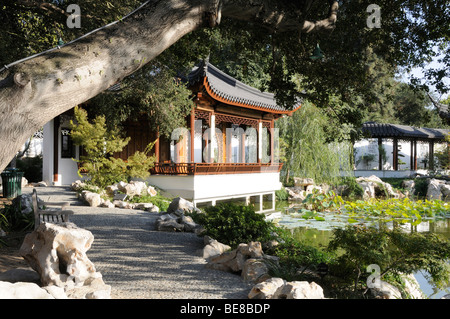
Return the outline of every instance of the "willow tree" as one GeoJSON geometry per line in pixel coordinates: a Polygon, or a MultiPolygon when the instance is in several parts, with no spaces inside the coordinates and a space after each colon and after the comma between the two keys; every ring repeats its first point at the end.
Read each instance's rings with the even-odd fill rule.
{"type": "MultiPolygon", "coordinates": [[[[72,41],[39,54],[9,64],[0,70],[0,171],[4,168],[30,135],[54,117],[104,91],[114,84],[140,69],[176,43],[196,31],[221,25],[222,30],[248,30],[260,47],[270,48],[271,62],[269,71],[271,79],[268,88],[276,93],[281,103],[290,104],[300,96],[305,97],[303,92],[296,92],[290,80],[293,75],[299,73],[304,76],[306,92],[313,99],[320,100],[325,104],[330,93],[339,95],[349,101],[353,91],[363,91],[370,88],[370,83],[366,83],[363,60],[365,48],[372,46],[384,54],[384,58],[392,65],[414,66],[421,63],[431,56],[430,43],[441,44],[448,40],[448,1],[381,0],[382,28],[367,28],[367,2],[360,0],[352,0],[341,2],[330,0],[269,1],[265,0],[149,0],[127,15],[116,21],[94,30],[72,41]],[[318,42],[325,53],[325,59],[312,64],[309,55],[318,42]],[[338,15],[342,17],[342,24],[337,23],[338,15]]],[[[62,24],[69,14],[64,10],[68,3],[57,1],[4,0],[0,12],[8,18],[1,21],[3,31],[9,28],[8,19],[15,19],[20,24],[27,19],[24,15],[18,17],[15,11],[18,5],[36,10],[27,18],[37,17],[39,12],[45,12],[45,18],[37,22],[45,34],[46,21],[60,14],[64,19],[53,20],[55,25],[62,24]]],[[[105,23],[101,17],[104,7],[117,8],[122,2],[130,6],[138,0],[93,2],[85,0],[71,1],[82,5],[82,25],[95,21],[105,23]],[[95,6],[102,10],[87,10],[95,6]]],[[[27,51],[31,43],[26,43],[23,50],[12,50],[24,39],[5,42],[12,46],[0,51],[9,53],[27,51]]],[[[357,112],[342,110],[334,110],[342,121],[352,121],[357,112]]],[[[184,42],[185,46],[173,56],[185,56],[192,48],[192,43],[184,42]]],[[[15,32],[0,31],[6,38],[15,32]]],[[[446,75],[441,73],[434,73],[435,79],[446,75]]],[[[48,43],[55,41],[48,38],[48,43]]]]}

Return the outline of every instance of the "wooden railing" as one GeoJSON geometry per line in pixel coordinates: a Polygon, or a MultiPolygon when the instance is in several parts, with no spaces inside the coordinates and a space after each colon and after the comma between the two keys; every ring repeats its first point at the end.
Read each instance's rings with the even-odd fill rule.
{"type": "Polygon", "coordinates": [[[281,163],[270,164],[270,163],[265,164],[259,163],[155,163],[155,165],[151,170],[151,175],[197,175],[220,174],[235,174],[252,173],[275,172],[280,172],[283,164],[281,163]]]}

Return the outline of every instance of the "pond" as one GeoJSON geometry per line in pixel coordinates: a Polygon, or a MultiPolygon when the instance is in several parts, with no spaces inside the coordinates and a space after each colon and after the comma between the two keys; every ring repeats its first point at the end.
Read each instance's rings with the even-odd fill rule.
{"type": "MultiPolygon", "coordinates": [[[[277,224],[285,227],[291,230],[294,237],[316,247],[323,247],[327,246],[332,237],[332,232],[334,228],[344,227],[350,223],[359,224],[365,224],[369,225],[380,221],[377,217],[368,218],[362,218],[356,219],[351,216],[344,214],[334,214],[329,212],[321,213],[316,213],[310,216],[306,215],[300,211],[300,204],[296,204],[291,202],[277,202],[276,211],[282,213],[277,215],[273,215],[277,224]]],[[[391,221],[387,224],[393,226],[395,222],[397,226],[402,227],[405,231],[432,232],[440,235],[450,241],[450,216],[445,217],[423,218],[420,223],[413,224],[405,222],[391,221]]],[[[440,290],[429,283],[422,272],[414,274],[422,290],[427,297],[431,299],[440,299],[445,295],[450,293],[450,282],[445,289],[440,290]]]]}

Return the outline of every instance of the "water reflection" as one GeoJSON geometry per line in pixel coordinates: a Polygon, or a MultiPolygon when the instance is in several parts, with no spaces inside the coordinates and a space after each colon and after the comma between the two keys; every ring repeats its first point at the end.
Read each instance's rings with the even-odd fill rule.
{"type": "MultiPolygon", "coordinates": [[[[279,202],[275,208],[282,213],[277,216],[276,221],[280,226],[284,226],[292,231],[293,236],[297,239],[316,247],[326,247],[332,238],[332,232],[334,228],[344,227],[349,224],[349,217],[344,214],[322,213],[318,213],[313,216],[302,216],[302,214],[298,213],[299,205],[286,202],[279,202]]],[[[416,225],[397,220],[387,222],[387,228],[399,227],[404,230],[410,232],[429,232],[437,234],[450,241],[450,218],[440,218],[430,219],[424,218],[420,224],[416,225]]],[[[431,299],[440,299],[445,295],[450,293],[450,282],[444,290],[438,289],[427,281],[427,273],[418,272],[414,274],[422,290],[427,297],[431,299]]],[[[367,218],[359,218],[353,223],[372,225],[383,221],[376,218],[371,217],[367,218]]]]}

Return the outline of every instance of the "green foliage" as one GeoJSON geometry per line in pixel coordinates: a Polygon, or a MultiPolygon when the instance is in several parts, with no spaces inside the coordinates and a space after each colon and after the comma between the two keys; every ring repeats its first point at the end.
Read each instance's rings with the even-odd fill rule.
{"type": "Polygon", "coordinates": [[[153,196],[148,195],[134,196],[130,201],[130,202],[135,203],[151,203],[158,207],[161,211],[167,211],[169,206],[171,202],[171,199],[158,194],[159,195],[153,196]]]}
{"type": "Polygon", "coordinates": [[[446,169],[446,170],[450,169],[450,133],[446,135],[446,137],[447,145],[442,149],[435,152],[434,155],[438,160],[439,165],[442,169],[446,169]]]}
{"type": "Polygon", "coordinates": [[[379,266],[381,270],[381,278],[388,273],[395,274],[403,273],[408,274],[421,270],[426,270],[430,275],[436,286],[441,287],[447,283],[450,277],[450,271],[447,261],[450,257],[450,243],[434,234],[426,233],[406,233],[397,229],[389,230],[383,227],[375,228],[349,226],[345,229],[339,228],[334,231],[334,237],[328,245],[328,250],[332,252],[341,251],[341,255],[337,258],[330,269],[333,274],[343,278],[353,279],[355,290],[360,281],[363,285],[369,274],[366,270],[371,263],[379,266]]]}
{"type": "Polygon", "coordinates": [[[430,217],[447,216],[450,211],[450,204],[444,202],[440,200],[421,200],[413,201],[408,198],[402,199],[386,199],[384,200],[372,199],[365,201],[358,201],[354,202],[346,201],[344,207],[344,211],[350,216],[354,218],[360,218],[364,216],[369,216],[381,218],[385,221],[397,220],[397,221],[405,223],[410,222],[414,225],[418,225],[422,220],[423,217],[430,217]]]}
{"type": "Polygon", "coordinates": [[[32,212],[25,214],[21,213],[20,205],[18,206],[13,204],[11,205],[7,205],[2,209],[0,211],[0,229],[7,231],[26,231],[34,229],[34,213],[32,212]]]}
{"type": "Polygon", "coordinates": [[[288,229],[276,228],[276,239],[279,244],[264,250],[266,254],[277,256],[279,260],[278,264],[269,262],[269,274],[275,277],[280,277],[288,281],[303,280],[307,279],[307,275],[306,270],[315,270],[318,264],[323,263],[328,263],[333,259],[333,255],[323,250],[304,243],[294,238],[288,229]]]}
{"type": "Polygon", "coordinates": [[[192,93],[180,79],[173,79],[176,73],[175,66],[167,67],[154,60],[154,62],[146,66],[121,82],[121,90],[117,92],[105,92],[90,100],[91,107],[89,108],[90,114],[104,116],[107,120],[107,127],[111,129],[121,125],[125,120],[138,121],[142,120],[143,115],[149,122],[154,130],[158,129],[160,135],[169,137],[173,130],[179,127],[186,127],[185,117],[189,114],[194,105],[191,98],[192,93]],[[111,107],[111,105],[117,105],[117,107],[111,107]]]}
{"type": "Polygon", "coordinates": [[[340,174],[340,170],[346,171],[350,171],[349,154],[349,148],[346,143],[332,145],[327,143],[324,127],[329,125],[328,117],[318,108],[310,103],[304,103],[301,109],[295,112],[292,117],[287,117],[277,120],[276,125],[280,130],[280,136],[283,140],[286,146],[283,150],[285,154],[286,160],[283,166],[283,173],[286,177],[286,181],[291,176],[297,176],[313,178],[315,182],[322,183],[320,182],[334,183],[340,174]]]}
{"type": "Polygon", "coordinates": [[[269,240],[273,224],[264,220],[264,215],[256,213],[253,206],[238,205],[231,203],[223,203],[215,206],[211,206],[204,208],[204,212],[200,213],[194,213],[191,215],[196,223],[201,224],[205,229],[205,234],[217,240],[222,243],[235,247],[241,243],[247,243],[251,241],[259,241],[263,242],[269,240]]]}
{"type": "Polygon", "coordinates": [[[343,191],[342,195],[351,199],[360,198],[363,196],[364,192],[363,188],[356,182],[356,178],[354,177],[342,177],[338,180],[337,185],[340,186],[345,185],[344,191],[343,191]]]}
{"type": "Polygon", "coordinates": [[[124,139],[119,137],[120,134],[117,128],[112,131],[108,131],[105,125],[105,116],[97,116],[90,124],[86,111],[77,107],[74,110],[76,122],[71,121],[71,135],[75,144],[82,146],[87,155],[80,156],[81,170],[86,171],[90,179],[90,183],[98,186],[102,188],[120,181],[127,181],[131,178],[146,178],[150,174],[149,169],[154,165],[154,157],[147,156],[154,144],[154,143],[149,144],[144,152],[139,151],[129,157],[127,161],[117,158],[112,157],[115,152],[120,152],[126,146],[129,141],[129,137],[124,139]]]}
{"type": "Polygon", "coordinates": [[[289,198],[289,194],[283,186],[280,190],[275,191],[275,195],[277,200],[280,201],[287,201],[289,198]]]}
{"type": "Polygon", "coordinates": [[[308,194],[302,203],[306,208],[310,210],[323,212],[324,211],[335,211],[339,210],[344,203],[344,201],[341,196],[337,195],[331,190],[325,193],[321,193],[318,189],[313,189],[312,193],[308,194]]]}
{"type": "Polygon", "coordinates": [[[35,157],[24,157],[20,159],[17,159],[16,166],[19,170],[20,171],[24,172],[24,177],[30,182],[38,182],[42,180],[42,156],[37,156],[35,157]]]}

